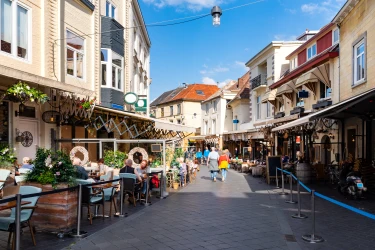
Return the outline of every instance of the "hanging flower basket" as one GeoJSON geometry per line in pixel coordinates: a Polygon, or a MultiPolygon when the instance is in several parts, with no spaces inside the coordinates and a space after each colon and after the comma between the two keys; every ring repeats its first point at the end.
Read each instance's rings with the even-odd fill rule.
{"type": "Polygon", "coordinates": [[[24,103],[28,101],[34,102],[42,104],[49,100],[49,98],[46,94],[39,90],[31,87],[25,83],[24,83],[20,81],[19,82],[13,85],[7,89],[5,96],[9,101],[15,102],[19,102],[24,103]]]}

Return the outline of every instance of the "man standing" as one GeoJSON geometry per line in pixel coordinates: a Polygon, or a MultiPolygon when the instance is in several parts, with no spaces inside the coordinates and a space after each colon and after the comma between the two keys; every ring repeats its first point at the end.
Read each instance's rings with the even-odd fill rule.
{"type": "Polygon", "coordinates": [[[203,153],[204,159],[204,163],[207,163],[208,157],[208,156],[210,152],[208,149],[208,147],[205,147],[204,154],[203,153]]]}
{"type": "Polygon", "coordinates": [[[198,164],[201,164],[202,154],[201,149],[199,148],[197,153],[196,154],[196,159],[198,160],[198,164]]]}
{"type": "Polygon", "coordinates": [[[218,171],[219,173],[218,163],[219,159],[219,155],[217,151],[216,151],[214,147],[212,147],[211,150],[213,150],[209,153],[208,157],[208,161],[207,165],[209,166],[209,169],[211,173],[211,179],[215,182],[216,182],[216,178],[218,171]]]}

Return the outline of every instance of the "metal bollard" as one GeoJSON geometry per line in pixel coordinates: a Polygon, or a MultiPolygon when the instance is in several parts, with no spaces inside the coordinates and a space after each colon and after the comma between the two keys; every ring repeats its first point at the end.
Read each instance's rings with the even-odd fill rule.
{"type": "Polygon", "coordinates": [[[284,202],[291,204],[295,204],[298,202],[294,201],[293,200],[293,186],[292,179],[292,175],[289,175],[290,189],[290,200],[284,202]]]}
{"type": "Polygon", "coordinates": [[[298,209],[298,213],[294,215],[292,215],[292,218],[303,219],[307,218],[307,216],[303,214],[301,214],[301,207],[300,190],[300,183],[298,179],[297,181],[297,193],[298,209]]]}
{"type": "Polygon", "coordinates": [[[15,222],[15,249],[18,250],[20,249],[20,237],[21,227],[20,223],[21,207],[21,194],[16,194],[16,205],[15,222]]]}
{"type": "Polygon", "coordinates": [[[285,193],[284,190],[284,174],[282,171],[281,175],[282,181],[282,192],[279,193],[279,195],[288,195],[288,193],[285,193]]]}
{"type": "Polygon", "coordinates": [[[70,235],[71,237],[78,238],[82,238],[87,236],[87,232],[83,231],[80,230],[81,217],[82,217],[81,213],[82,209],[81,210],[82,196],[82,184],[79,184],[78,194],[78,198],[77,215],[77,231],[75,235],[74,232],[71,234],[70,235]]]}
{"type": "Polygon", "coordinates": [[[323,242],[324,240],[322,237],[315,235],[315,190],[311,190],[311,203],[312,221],[312,234],[310,235],[304,235],[303,234],[302,239],[309,242],[310,243],[316,243],[323,242]]]}
{"type": "MultiPolygon", "coordinates": [[[[161,172],[160,187],[160,197],[158,198],[163,199],[165,198],[163,194],[163,186],[164,188],[163,184],[164,180],[163,171],[161,172]]],[[[191,175],[189,180],[190,182],[191,184],[191,175]]]]}

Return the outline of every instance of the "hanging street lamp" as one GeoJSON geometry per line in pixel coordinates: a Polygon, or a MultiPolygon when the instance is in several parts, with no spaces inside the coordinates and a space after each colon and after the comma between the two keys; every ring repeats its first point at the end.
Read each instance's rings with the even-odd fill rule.
{"type": "Polygon", "coordinates": [[[218,6],[214,6],[211,11],[211,14],[213,18],[213,26],[218,27],[216,26],[220,26],[220,18],[222,14],[222,11],[220,7],[218,6]]]}

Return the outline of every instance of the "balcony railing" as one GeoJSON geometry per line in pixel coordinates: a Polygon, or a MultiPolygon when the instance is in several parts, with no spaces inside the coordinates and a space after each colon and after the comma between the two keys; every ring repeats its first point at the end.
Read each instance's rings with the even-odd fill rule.
{"type": "Polygon", "coordinates": [[[267,85],[267,76],[265,74],[261,74],[257,76],[252,79],[251,79],[250,83],[251,81],[251,86],[252,90],[253,90],[260,87],[266,87],[267,85]]]}

